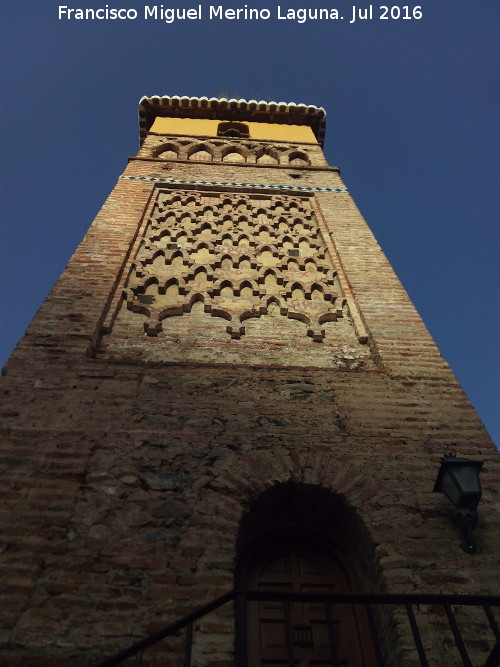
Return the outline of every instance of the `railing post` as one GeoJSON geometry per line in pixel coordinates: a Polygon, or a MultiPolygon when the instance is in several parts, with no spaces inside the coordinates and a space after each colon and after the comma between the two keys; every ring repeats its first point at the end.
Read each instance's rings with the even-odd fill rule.
{"type": "Polygon", "coordinates": [[[490,624],[490,626],[498,642],[500,642],[500,631],[497,623],[495,618],[492,613],[489,604],[483,604],[483,608],[490,624]]]}
{"type": "Polygon", "coordinates": [[[246,606],[247,602],[245,594],[237,593],[235,600],[235,665],[243,667],[247,667],[247,613],[246,606]]]}
{"type": "Polygon", "coordinates": [[[497,640],[484,666],[485,667],[497,667],[500,662],[500,640],[497,640]]]}
{"type": "Polygon", "coordinates": [[[464,644],[463,640],[450,604],[446,602],[444,605],[448,618],[450,626],[453,632],[456,644],[465,667],[473,667],[464,644]]]}
{"type": "Polygon", "coordinates": [[[294,648],[294,643],[293,630],[291,620],[290,600],[287,598],[283,600],[285,622],[286,640],[287,647],[288,663],[289,667],[295,667],[294,648]]]}
{"type": "Polygon", "coordinates": [[[191,667],[192,646],[193,638],[193,622],[189,622],[187,626],[186,640],[185,644],[185,648],[184,667],[191,667]]]}
{"type": "Polygon", "coordinates": [[[375,651],[377,663],[378,667],[385,667],[385,661],[382,654],[381,648],[372,607],[372,603],[366,602],[365,607],[367,615],[370,628],[375,651]]]}
{"type": "Polygon", "coordinates": [[[339,667],[339,660],[337,648],[337,645],[334,628],[332,612],[332,606],[330,601],[325,602],[325,614],[326,616],[328,633],[332,659],[332,663],[333,667],[339,667]]]}
{"type": "Polygon", "coordinates": [[[418,627],[414,613],[412,605],[408,602],[406,602],[405,605],[408,617],[413,635],[415,643],[419,657],[422,667],[428,667],[428,663],[418,627]]]}

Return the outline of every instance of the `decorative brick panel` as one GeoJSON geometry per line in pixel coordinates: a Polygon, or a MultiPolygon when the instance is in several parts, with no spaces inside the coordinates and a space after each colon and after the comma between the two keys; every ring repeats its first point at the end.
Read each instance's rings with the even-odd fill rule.
{"type": "Polygon", "coordinates": [[[133,259],[124,272],[123,288],[119,286],[105,324],[106,332],[98,355],[104,358],[158,361],[209,361],[213,362],[321,366],[354,369],[373,365],[365,331],[360,322],[355,303],[346,299],[337,270],[332,258],[332,238],[324,239],[315,212],[314,201],[309,198],[275,195],[159,190],[151,212],[147,217],[133,253],[133,259]]]}

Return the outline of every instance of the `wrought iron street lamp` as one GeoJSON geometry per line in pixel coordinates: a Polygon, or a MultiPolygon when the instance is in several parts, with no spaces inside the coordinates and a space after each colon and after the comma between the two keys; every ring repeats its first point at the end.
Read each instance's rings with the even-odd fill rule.
{"type": "Polygon", "coordinates": [[[483,465],[483,461],[474,461],[449,455],[442,457],[440,468],[433,491],[443,492],[455,507],[454,522],[459,528],[461,540],[460,545],[465,552],[472,554],[476,552],[477,546],[470,534],[477,525],[477,507],[482,495],[482,491],[479,478],[479,474],[483,465]]]}

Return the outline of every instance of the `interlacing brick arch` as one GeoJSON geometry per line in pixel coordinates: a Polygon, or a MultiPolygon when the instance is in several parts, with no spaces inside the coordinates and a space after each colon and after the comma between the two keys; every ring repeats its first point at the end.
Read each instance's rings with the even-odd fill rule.
{"type": "Polygon", "coordinates": [[[178,143],[169,141],[160,145],[153,151],[152,156],[167,160],[174,160],[179,159],[181,147],[178,143]]]}
{"type": "Polygon", "coordinates": [[[288,154],[288,161],[290,165],[297,166],[309,166],[310,162],[309,158],[304,152],[300,151],[293,151],[288,154]]]}
{"type": "Polygon", "coordinates": [[[202,143],[196,144],[188,148],[187,152],[187,156],[189,160],[196,161],[204,161],[209,162],[214,160],[215,152],[215,148],[208,142],[204,142],[202,143]]]}
{"type": "Polygon", "coordinates": [[[199,141],[191,139],[181,140],[175,140],[167,139],[150,148],[145,148],[145,153],[151,157],[166,160],[197,160],[219,162],[240,162],[275,165],[294,166],[309,166],[311,162],[309,157],[304,151],[300,151],[292,146],[241,141],[237,143],[229,140],[199,141]],[[213,157],[209,160],[207,153],[213,157]],[[195,156],[200,152],[200,157],[195,156]]]}
{"type": "Polygon", "coordinates": [[[255,153],[256,157],[256,162],[259,164],[279,164],[280,160],[280,156],[278,150],[271,146],[263,146],[265,147],[258,148],[255,153]]]}
{"type": "Polygon", "coordinates": [[[230,145],[223,148],[221,152],[221,158],[223,162],[246,162],[250,152],[248,149],[241,146],[235,145],[230,145]]]}

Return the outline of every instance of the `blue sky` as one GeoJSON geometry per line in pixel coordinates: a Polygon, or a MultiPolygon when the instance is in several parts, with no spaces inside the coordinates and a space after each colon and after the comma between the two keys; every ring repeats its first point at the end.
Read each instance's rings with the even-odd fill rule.
{"type": "MultiPolygon", "coordinates": [[[[369,2],[246,1],[248,7],[270,9],[271,19],[258,21],[208,20],[209,3],[202,0],[202,19],[168,23],[143,19],[144,2],[123,0],[107,5],[138,10],[137,20],[96,21],[58,20],[58,3],[51,0],[4,0],[2,14],[2,151],[3,211],[0,233],[2,294],[1,307],[0,363],[4,362],[63,268],[126,164],[138,147],[137,104],[141,95],[229,95],[268,100],[302,102],[325,107],[328,115],[325,151],[330,164],[341,166],[341,175],[431,332],[496,442],[500,444],[499,390],[498,241],[498,109],[499,49],[494,27],[498,17],[497,0],[435,0],[421,2],[422,19],[380,19],[379,4],[374,5],[374,19],[350,23],[353,7],[365,9],[369,2]],[[277,19],[278,4],[282,11],[304,7],[338,9],[344,20],[298,21],[277,19]]],[[[104,8],[107,2],[65,0],[67,7],[104,8]]],[[[196,8],[200,2],[163,1],[164,8],[196,8]]],[[[223,8],[242,8],[245,2],[224,3],[223,8]]]]}

